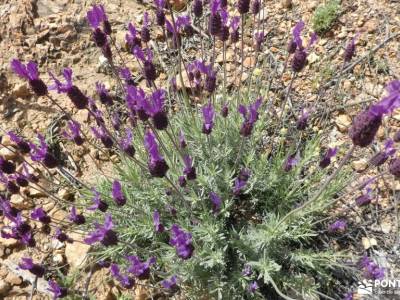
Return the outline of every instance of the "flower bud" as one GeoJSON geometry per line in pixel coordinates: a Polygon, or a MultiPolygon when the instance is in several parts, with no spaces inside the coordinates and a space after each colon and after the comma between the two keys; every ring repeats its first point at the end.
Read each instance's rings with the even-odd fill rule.
{"type": "Polygon", "coordinates": [[[194,15],[196,18],[200,18],[203,14],[203,4],[201,0],[195,0],[193,4],[193,8],[192,11],[194,15]]]}
{"type": "Polygon", "coordinates": [[[31,79],[33,80],[29,80],[29,84],[34,93],[38,96],[43,96],[47,94],[48,92],[48,90],[46,84],[40,79],[31,79]]]}
{"type": "Polygon", "coordinates": [[[350,129],[349,130],[349,135],[353,142],[353,144],[361,147],[365,147],[371,144],[382,122],[382,117],[372,114],[367,110],[362,112],[357,116],[356,116],[350,129]]]}
{"type": "Polygon", "coordinates": [[[83,109],[87,107],[88,103],[88,99],[77,86],[73,86],[68,90],[67,95],[77,109],[83,109]]]}
{"type": "Polygon", "coordinates": [[[294,54],[294,56],[292,60],[292,70],[295,72],[300,72],[305,66],[307,62],[307,53],[303,50],[297,49],[294,54]]]}
{"type": "Polygon", "coordinates": [[[229,38],[229,27],[225,25],[223,25],[220,30],[219,37],[221,41],[226,42],[229,38]]]}
{"type": "Polygon", "coordinates": [[[214,36],[218,35],[221,29],[222,22],[221,17],[221,16],[218,12],[214,14],[212,14],[210,15],[209,20],[209,30],[210,34],[214,36]]]}
{"type": "Polygon", "coordinates": [[[244,14],[248,13],[249,12],[250,4],[250,0],[239,0],[237,6],[238,10],[241,15],[244,14]]]}
{"type": "Polygon", "coordinates": [[[400,158],[395,158],[390,162],[389,169],[390,174],[394,175],[398,180],[400,177],[400,158]]]}
{"type": "Polygon", "coordinates": [[[94,30],[92,34],[93,39],[97,47],[102,48],[107,42],[107,37],[105,33],[99,28],[98,28],[94,30]]]}
{"type": "Polygon", "coordinates": [[[155,128],[159,130],[163,130],[167,128],[168,124],[168,119],[167,115],[165,111],[160,111],[156,113],[155,113],[152,118],[153,122],[155,128]]]}

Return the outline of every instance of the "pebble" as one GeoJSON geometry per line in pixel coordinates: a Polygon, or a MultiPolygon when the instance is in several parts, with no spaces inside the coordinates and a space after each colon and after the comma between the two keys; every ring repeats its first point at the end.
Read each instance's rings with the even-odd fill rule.
{"type": "Polygon", "coordinates": [[[337,117],[336,116],[335,122],[336,126],[337,126],[339,131],[343,133],[347,132],[348,128],[351,126],[352,122],[352,121],[349,115],[345,114],[342,114],[337,117]]]}
{"type": "Polygon", "coordinates": [[[31,94],[29,88],[28,83],[24,82],[18,82],[14,87],[11,92],[12,96],[16,97],[17,98],[22,98],[27,97],[31,94]]]}
{"type": "Polygon", "coordinates": [[[0,149],[0,156],[4,157],[7,160],[12,160],[16,158],[17,154],[15,151],[11,151],[10,149],[3,147],[4,148],[0,149]]]}
{"type": "Polygon", "coordinates": [[[354,161],[351,163],[353,169],[359,172],[360,172],[366,169],[368,165],[368,161],[365,159],[362,159],[354,161]]]}
{"type": "Polygon", "coordinates": [[[20,285],[22,282],[22,278],[10,272],[9,272],[5,278],[4,281],[12,285],[20,285]]]}

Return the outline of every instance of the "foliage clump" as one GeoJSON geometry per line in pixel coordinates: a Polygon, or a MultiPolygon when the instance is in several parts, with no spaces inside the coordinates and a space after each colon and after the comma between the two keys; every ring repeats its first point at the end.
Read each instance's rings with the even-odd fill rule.
{"type": "Polygon", "coordinates": [[[312,20],[313,27],[314,31],[320,34],[326,33],[328,31],[332,28],[336,20],[340,13],[340,0],[328,0],[328,2],[319,6],[315,11],[312,20]]]}

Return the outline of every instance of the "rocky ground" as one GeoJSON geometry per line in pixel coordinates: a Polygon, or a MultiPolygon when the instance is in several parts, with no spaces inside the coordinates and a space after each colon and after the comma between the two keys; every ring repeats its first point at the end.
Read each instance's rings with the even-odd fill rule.
{"type": "MultiPolygon", "coordinates": [[[[9,65],[10,60],[17,57],[25,61],[32,59],[38,62],[44,81],[49,82],[48,70],[58,74],[65,67],[72,67],[79,86],[88,96],[95,96],[94,82],[102,80],[112,91],[116,85],[104,69],[104,63],[98,50],[90,39],[90,31],[85,18],[87,9],[96,1],[74,0],[0,0],[0,130],[15,130],[32,139],[35,132],[46,132],[51,134],[59,129],[60,112],[45,98],[33,97],[27,85],[10,72],[9,65]]],[[[310,71],[303,74],[301,79],[294,83],[295,99],[304,99],[308,102],[315,101],[320,82],[316,81],[315,70],[326,70],[327,74],[340,64],[342,46],[357,33],[361,33],[358,43],[357,58],[365,57],[371,49],[381,44],[382,48],[374,53],[373,59],[364,59],[343,79],[339,88],[345,96],[336,105],[378,100],[382,96],[384,84],[390,79],[400,78],[400,36],[385,43],[385,39],[400,31],[400,1],[379,0],[346,1],[342,3],[343,10],[332,31],[320,38],[314,51],[310,57],[310,71]],[[335,51],[339,53],[332,59],[326,58],[335,51]]],[[[285,59],[285,49],[288,33],[295,21],[301,18],[308,24],[319,2],[311,0],[277,1],[266,0],[266,29],[269,33],[265,53],[268,51],[283,63],[285,59]]],[[[13,240],[0,238],[0,299],[28,299],[31,287],[29,274],[18,269],[16,265],[20,258],[27,255],[25,250],[13,240]]],[[[143,11],[150,6],[131,0],[103,0],[115,33],[116,44],[131,70],[136,71],[137,67],[123,50],[126,25],[130,21],[137,24],[141,23],[143,11]]],[[[50,264],[73,274],[78,270],[89,250],[88,246],[77,242],[66,244],[55,242],[44,232],[39,240],[50,264]]],[[[109,159],[88,148],[78,148],[71,151],[71,166],[78,175],[90,182],[98,175],[93,157],[99,158],[103,168],[109,159]]],[[[18,208],[27,210],[40,204],[52,217],[61,220],[68,214],[42,193],[28,188],[20,195],[12,197],[11,202],[18,208]]],[[[331,117],[332,124],[329,145],[342,145],[346,140],[347,129],[354,115],[364,103],[357,106],[347,106],[334,112],[331,117]]],[[[115,299],[118,292],[111,282],[105,281],[106,275],[100,271],[93,275],[89,289],[94,291],[97,299],[115,299]]],[[[385,125],[377,137],[382,141],[400,128],[400,112],[385,120],[385,125]]],[[[385,187],[398,191],[400,186],[397,182],[391,180],[380,183],[382,190],[381,197],[390,202],[385,187]]],[[[369,154],[365,153],[353,162],[353,168],[360,172],[367,167],[369,154]]],[[[398,226],[389,219],[384,221],[383,234],[395,234],[398,226]]],[[[56,101],[69,112],[72,108],[65,96],[57,96],[56,101]]],[[[41,293],[32,299],[47,299],[45,283],[39,281],[38,288],[41,293]]],[[[68,189],[60,188],[57,195],[66,200],[74,199],[68,189]]],[[[1,148],[0,155],[21,162],[11,151],[1,148]]],[[[145,299],[147,295],[141,290],[136,290],[137,299],[145,299]]],[[[74,116],[81,121],[86,121],[87,115],[79,113],[74,116]]],[[[367,240],[362,247],[368,248],[378,241],[367,240]]],[[[232,67],[234,58],[232,53],[227,53],[232,67]]],[[[251,67],[253,61],[248,57],[245,65],[251,67]]],[[[43,253],[29,253],[34,256],[43,258],[43,253]]],[[[229,72],[229,76],[234,82],[234,74],[229,72]]],[[[5,139],[2,144],[9,145],[9,141],[5,139]]],[[[167,79],[164,73],[160,80],[167,79]]],[[[286,85],[290,76],[285,76],[286,85]]],[[[328,98],[325,105],[331,105],[328,98]]],[[[222,60],[217,56],[217,62],[222,60]]]]}

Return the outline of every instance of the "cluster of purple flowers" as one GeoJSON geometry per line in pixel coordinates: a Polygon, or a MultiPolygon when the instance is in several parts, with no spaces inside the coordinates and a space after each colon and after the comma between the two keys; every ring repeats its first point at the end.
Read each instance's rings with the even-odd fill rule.
{"type": "Polygon", "coordinates": [[[367,256],[363,256],[360,261],[359,264],[363,271],[366,278],[374,280],[383,279],[385,275],[385,269],[381,267],[377,264],[370,258],[367,256]]]}
{"type": "Polygon", "coordinates": [[[177,255],[181,258],[185,260],[186,260],[192,257],[194,249],[194,247],[192,243],[192,236],[190,233],[186,232],[176,224],[173,224],[170,230],[171,232],[170,240],[169,241],[170,245],[174,246],[176,250],[177,255]]]}

